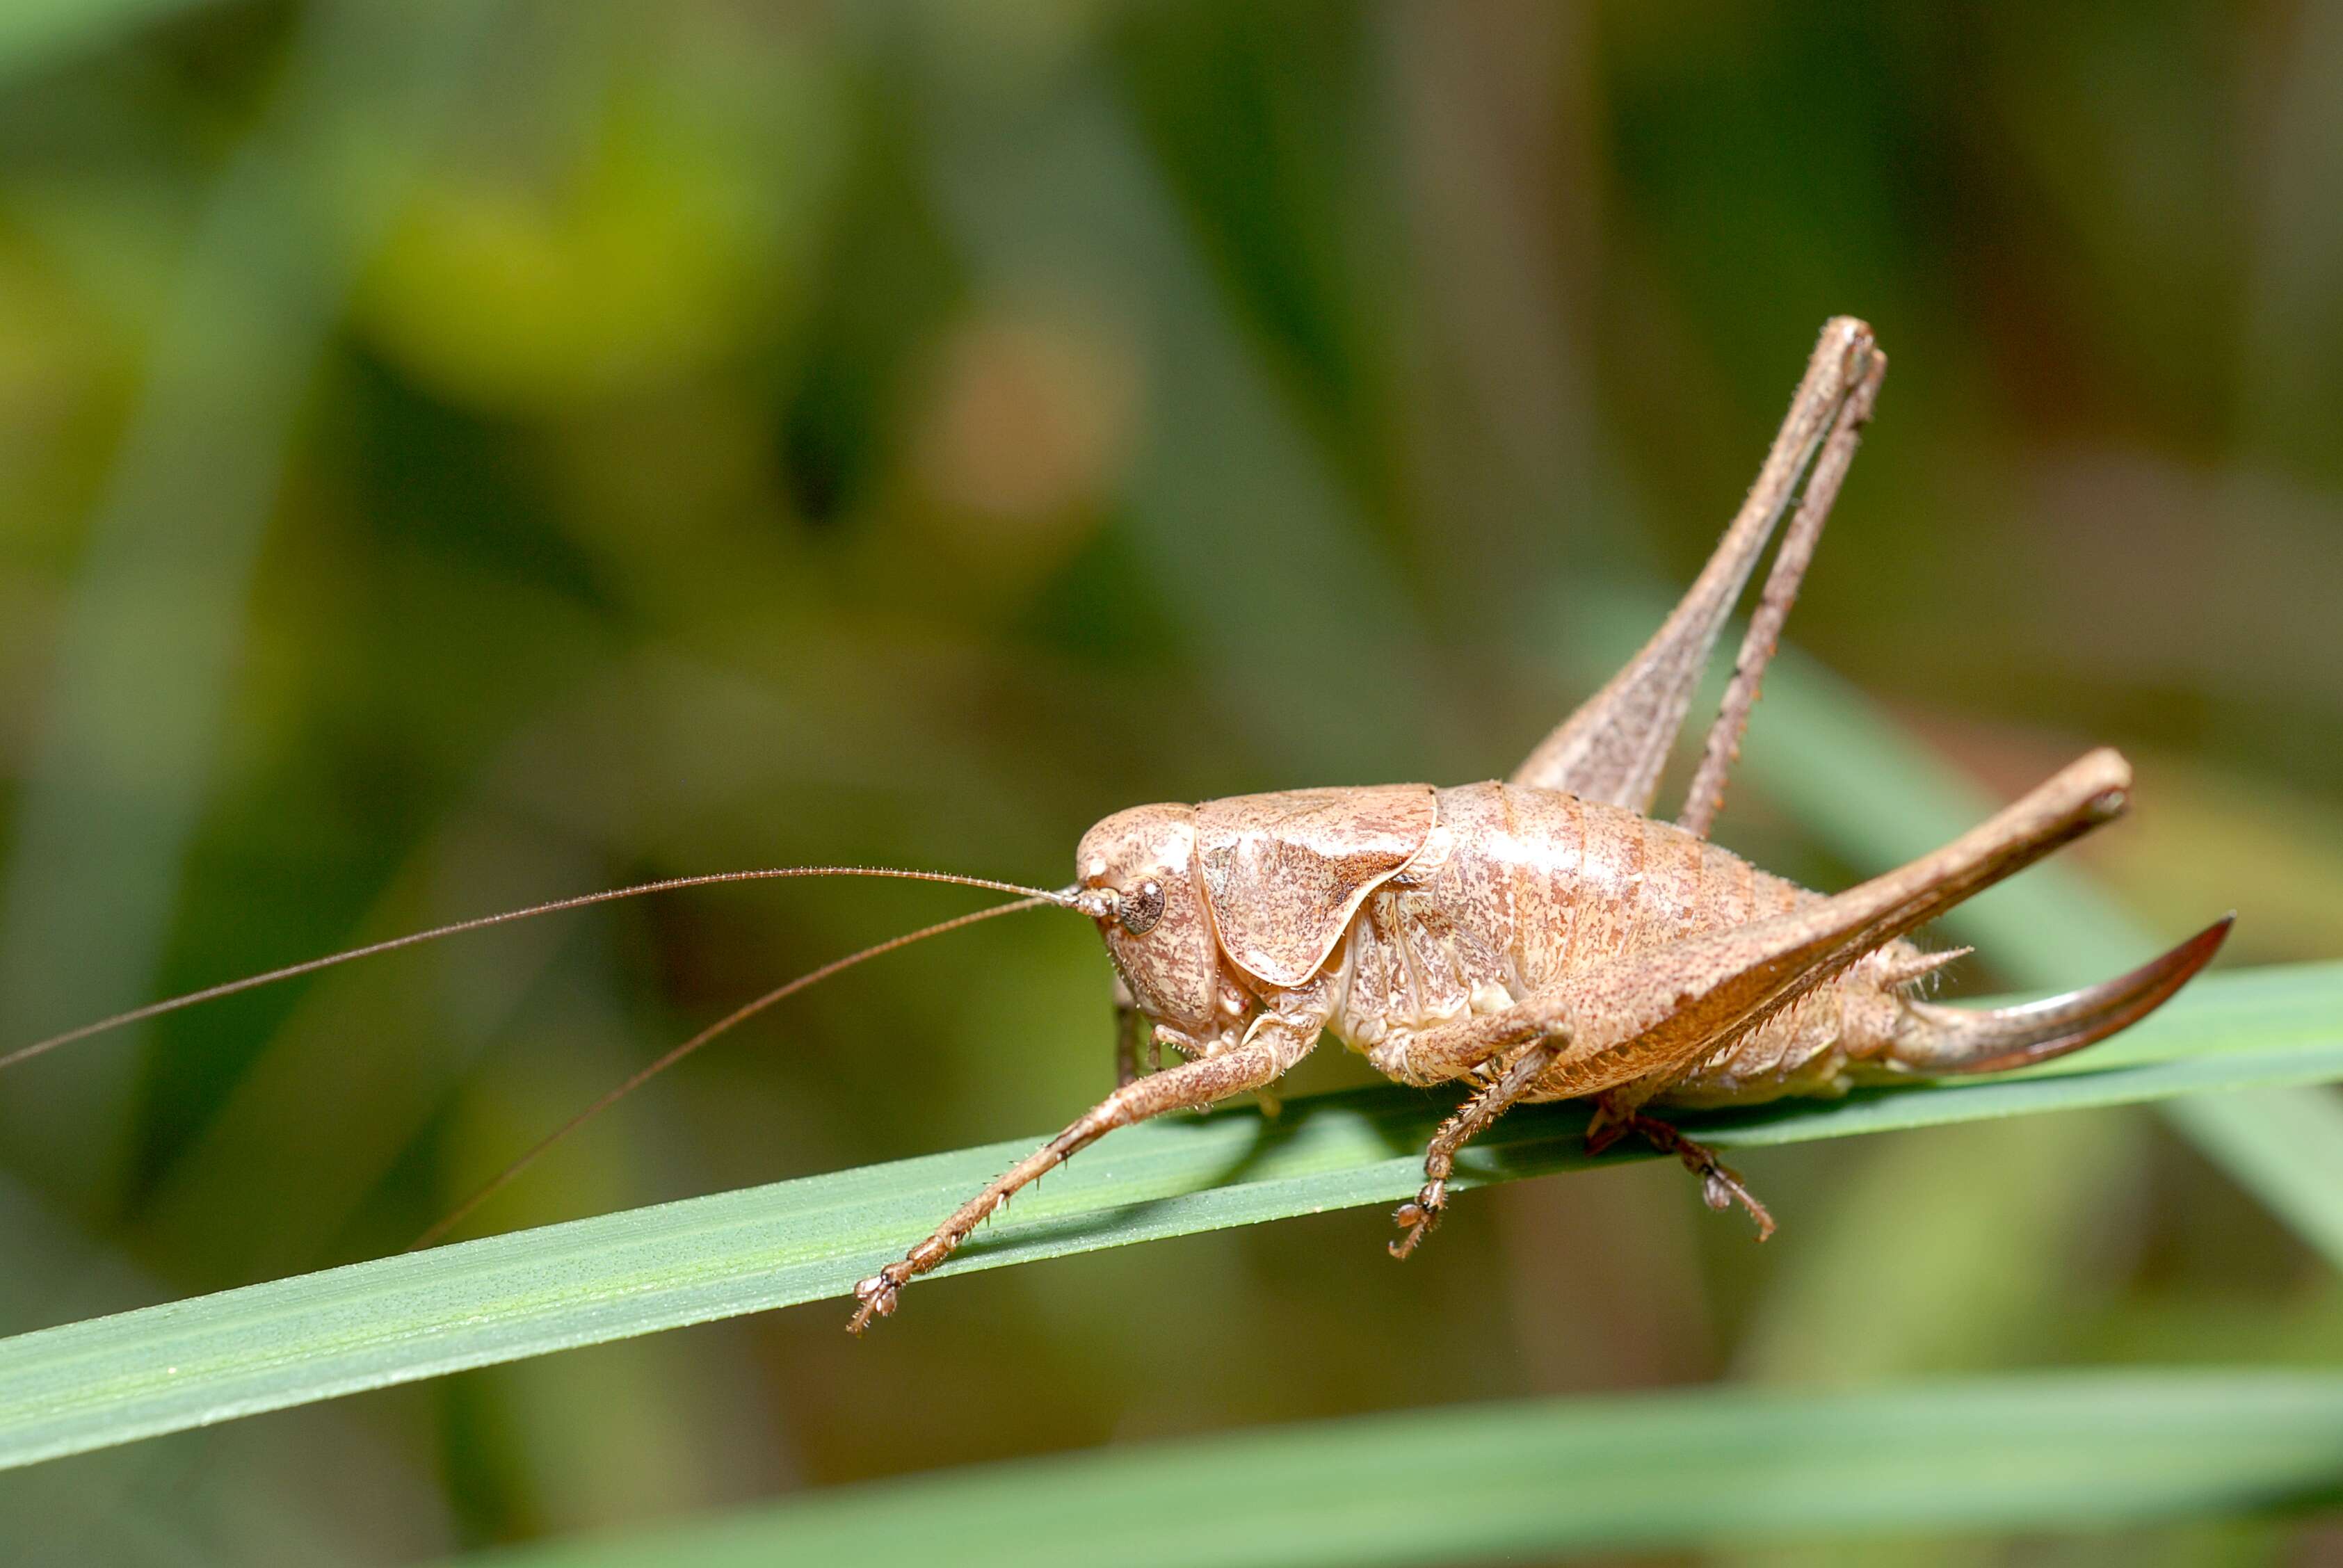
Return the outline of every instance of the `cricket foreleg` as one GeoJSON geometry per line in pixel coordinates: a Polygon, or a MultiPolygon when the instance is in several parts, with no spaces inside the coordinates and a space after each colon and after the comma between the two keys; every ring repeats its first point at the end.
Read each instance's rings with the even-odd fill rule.
{"type": "Polygon", "coordinates": [[[1522,1054],[1498,1079],[1481,1089],[1439,1128],[1428,1147],[1424,1161],[1425,1181],[1413,1201],[1403,1204],[1394,1211],[1393,1221],[1405,1233],[1387,1245],[1393,1257],[1403,1260],[1411,1254],[1443,1216],[1456,1152],[1523,1096],[1553,1060],[1556,1046],[1543,1041],[1522,1054]]]}
{"type": "Polygon", "coordinates": [[[1674,1125],[1635,1109],[1620,1109],[1621,1103],[1607,1096],[1598,1102],[1598,1112],[1585,1140],[1590,1152],[1600,1152],[1630,1132],[1639,1135],[1663,1153],[1674,1154],[1702,1181],[1703,1200],[1709,1208],[1721,1212],[1738,1201],[1757,1227],[1757,1241],[1766,1241],[1777,1227],[1765,1205],[1755,1196],[1738,1173],[1724,1164],[1713,1150],[1684,1134],[1674,1125]]]}
{"type": "Polygon", "coordinates": [[[1123,1085],[960,1207],[938,1230],[906,1255],[855,1286],[859,1304],[848,1330],[859,1335],[875,1316],[892,1315],[901,1286],[943,1261],[979,1225],[1017,1191],[1049,1171],[1109,1131],[1168,1111],[1196,1108],[1270,1083],[1308,1050],[1309,1042],[1265,1029],[1254,1039],[1220,1055],[1187,1062],[1123,1085]]]}

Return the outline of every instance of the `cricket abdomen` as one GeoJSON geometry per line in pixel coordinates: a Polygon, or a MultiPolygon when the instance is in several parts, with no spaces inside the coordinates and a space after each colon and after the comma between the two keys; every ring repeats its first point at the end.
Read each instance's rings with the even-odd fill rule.
{"type": "MultiPolygon", "coordinates": [[[[1381,887],[1363,905],[1330,962],[1337,996],[1332,1032],[1403,1077],[1409,1035],[1470,1014],[1499,1011],[1568,973],[1691,937],[1786,912],[1819,897],[1694,835],[1626,809],[1535,788],[1486,782],[1437,791],[1437,827],[1406,872],[1381,887]]],[[[1882,962],[1869,960],[1749,1030],[1720,1056],[1673,1087],[1669,1096],[1708,1103],[1837,1090],[1846,1056],[1883,1050],[1894,1024],[1894,1003],[1881,985],[1882,962]]]]}

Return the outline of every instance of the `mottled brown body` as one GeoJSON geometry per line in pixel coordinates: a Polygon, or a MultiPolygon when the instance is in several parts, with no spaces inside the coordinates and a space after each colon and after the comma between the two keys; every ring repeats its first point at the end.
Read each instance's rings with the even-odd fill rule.
{"type": "MultiPolygon", "coordinates": [[[[1296,791],[1140,808],[1107,819],[1084,840],[1084,878],[1101,888],[1132,879],[1105,846],[1135,844],[1156,869],[1164,918],[1136,935],[1109,934],[1157,961],[1126,965],[1157,1041],[1193,1060],[1214,1060],[1242,1044],[1270,1043],[1279,1060],[1296,1060],[1322,1027],[1396,1081],[1493,1081],[1522,1055],[1514,1047],[1462,1064],[1420,1042],[1464,1019],[1497,1017],[1574,976],[1820,904],[1823,899],[1686,830],[1618,806],[1533,786],[1490,782],[1461,787],[1388,786],[1371,791],[1378,825],[1370,853],[1337,854],[1353,824],[1322,819],[1330,790],[1296,791]],[[1251,825],[1255,849],[1247,856],[1241,824],[1251,825]]],[[[1909,1018],[1907,989],[1943,961],[1898,939],[1872,950],[1716,1044],[1715,1052],[1646,1091],[1662,1102],[1694,1105],[1841,1092],[1864,1075],[1896,1071],[1887,1058],[1909,1018]]],[[[1541,1101],[1586,1092],[1559,1070],[1530,1084],[1519,1098],[1541,1101]]]]}
{"type": "MultiPolygon", "coordinates": [[[[1574,972],[1802,908],[1820,898],[1688,831],[1624,809],[1551,790],[1493,782],[1433,790],[1436,824],[1420,853],[1367,900],[1326,967],[1332,991],[1331,1032],[1401,1082],[1434,1082],[1449,1074],[1418,1068],[1410,1049],[1421,1031],[1473,1014],[1498,1013],[1574,972]]],[[[1883,948],[1756,1026],[1665,1090],[1663,1100],[1691,1104],[1843,1091],[1852,1081],[1850,1068],[1885,1054],[1903,1010],[1901,988],[1936,962],[1901,940],[1883,948]]],[[[1573,1091],[1561,1084],[1533,1086],[1526,1100],[1566,1099],[1573,1091]]],[[[1509,1052],[1473,1074],[1493,1077],[1512,1060],[1509,1052]]]]}

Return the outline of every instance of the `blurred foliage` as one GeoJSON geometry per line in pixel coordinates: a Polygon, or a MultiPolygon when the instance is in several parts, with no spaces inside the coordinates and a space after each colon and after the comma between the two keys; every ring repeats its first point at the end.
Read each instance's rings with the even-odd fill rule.
{"type": "MultiPolygon", "coordinates": [[[[2162,935],[2236,906],[2237,960],[2342,952],[2343,453],[2343,15],[2335,8],[1183,4],[183,4],[35,0],[0,30],[0,1011],[13,1038],[392,930],[654,874],[795,861],[876,860],[1051,880],[1086,824],[1120,805],[1294,784],[1502,774],[1576,696],[1534,652],[1560,607],[1637,604],[1689,576],[1744,487],[1823,317],[1868,317],[1896,367],[1792,635],[1998,791],[2095,739],[2136,755],[2139,810],[2080,858],[2162,935]]],[[[2122,1121],[1926,1134],[1751,1161],[1792,1226],[1761,1254],[1658,1167],[1509,1189],[1459,1212],[1423,1268],[1391,1269],[1374,1213],[1335,1214],[962,1280],[857,1352],[820,1307],[500,1369],[51,1466],[0,1483],[0,1537],[115,1561],[388,1561],[964,1461],[1320,1415],[1846,1364],[1865,1379],[1938,1365],[2343,1351],[2337,1287],[2299,1244],[2175,1140],[2122,1121]],[[1958,1233],[2009,1309],[1966,1336],[1897,1332],[1905,1291],[1958,1233]],[[2023,1185],[2039,1209],[2022,1234],[1976,1222],[2023,1185]]],[[[779,977],[968,902],[950,891],[844,884],[689,894],[462,943],[207,1009],[28,1067],[0,1091],[0,1241],[10,1331],[393,1251],[487,1171],[628,1069],[779,977]]],[[[1044,917],[980,929],[833,983],[638,1098],[481,1216],[498,1228],[996,1139],[1061,1121],[1109,1079],[1104,970],[1089,932],[1044,917]]],[[[1753,785],[1736,792],[1722,837],[1789,875],[1832,886],[1864,869],[1753,785]]],[[[2316,1540],[2264,1528],[2158,1537],[2164,1562],[2274,1562],[2316,1540]]],[[[2033,1545],[2026,1561],[2096,1561],[2094,1544],[2033,1545]]],[[[1360,1080],[1327,1052],[1302,1088],[1360,1080]]],[[[2023,972],[1983,951],[1964,984],[2023,972]]]]}
{"type": "Polygon", "coordinates": [[[1037,1536],[1070,1559],[1175,1568],[1196,1563],[1288,1563],[1331,1568],[1539,1559],[1551,1553],[1789,1539],[1809,1562],[1818,1542],[1850,1544],[1875,1562],[1904,1537],[1933,1531],[2091,1533],[2216,1513],[2316,1506],[2328,1499],[2343,1446],[2343,1393],[2331,1375],[2203,1372],[2055,1374],[1824,1394],[1731,1390],[1479,1406],[1293,1426],[1205,1442],[1154,1445],[831,1491],[794,1505],[464,1559],[511,1568],[729,1568],[782,1561],[931,1562],[941,1542],[970,1566],[1031,1563],[1037,1536]],[[1404,1455],[1409,1484],[1392,1484],[1392,1455],[1404,1455]]]}

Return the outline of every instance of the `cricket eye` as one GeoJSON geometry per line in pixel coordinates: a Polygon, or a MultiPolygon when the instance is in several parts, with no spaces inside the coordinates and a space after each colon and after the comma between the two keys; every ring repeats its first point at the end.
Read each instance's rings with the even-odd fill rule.
{"type": "Polygon", "coordinates": [[[1161,886],[1152,879],[1142,883],[1135,893],[1125,895],[1118,900],[1116,912],[1119,921],[1128,935],[1136,936],[1144,934],[1159,922],[1164,910],[1164,898],[1161,886]]]}

